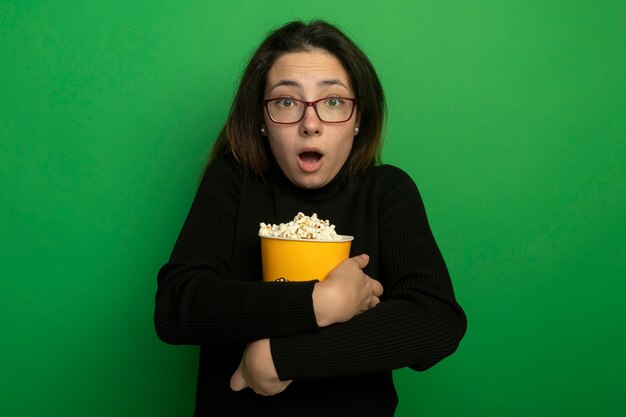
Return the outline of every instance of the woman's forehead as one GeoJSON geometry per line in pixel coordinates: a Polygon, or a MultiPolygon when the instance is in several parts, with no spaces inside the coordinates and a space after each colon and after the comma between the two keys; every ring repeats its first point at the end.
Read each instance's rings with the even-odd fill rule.
{"type": "Polygon", "coordinates": [[[282,87],[297,89],[315,88],[320,89],[336,86],[347,90],[351,90],[351,85],[350,78],[342,64],[335,56],[324,50],[319,49],[309,51],[286,53],[278,57],[270,69],[268,73],[266,85],[266,92],[269,92],[277,88],[282,87]]]}

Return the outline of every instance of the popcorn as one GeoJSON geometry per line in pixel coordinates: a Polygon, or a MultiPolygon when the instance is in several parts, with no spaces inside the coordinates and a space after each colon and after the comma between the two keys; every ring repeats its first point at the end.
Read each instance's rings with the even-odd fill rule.
{"type": "Polygon", "coordinates": [[[331,225],[329,220],[322,220],[318,218],[316,213],[309,217],[300,212],[288,223],[282,223],[278,225],[270,224],[260,223],[259,235],[266,237],[274,237],[300,239],[325,240],[342,240],[335,230],[335,225],[331,225]]]}

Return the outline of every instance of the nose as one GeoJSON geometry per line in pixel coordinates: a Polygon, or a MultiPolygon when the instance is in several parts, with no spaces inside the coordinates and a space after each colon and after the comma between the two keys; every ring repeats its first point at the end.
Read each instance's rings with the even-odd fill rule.
{"type": "Polygon", "coordinates": [[[316,112],[313,106],[308,106],[305,112],[304,117],[300,123],[300,133],[305,136],[321,134],[323,125],[316,112]]]}

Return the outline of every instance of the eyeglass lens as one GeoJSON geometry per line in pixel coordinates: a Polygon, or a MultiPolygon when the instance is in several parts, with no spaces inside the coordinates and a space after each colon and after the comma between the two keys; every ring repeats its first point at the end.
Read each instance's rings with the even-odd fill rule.
{"type": "Polygon", "coordinates": [[[294,123],[302,120],[308,106],[313,105],[320,120],[327,122],[343,122],[349,120],[352,114],[353,107],[354,103],[349,99],[338,97],[330,97],[315,101],[309,104],[300,100],[289,98],[280,98],[267,101],[267,109],[270,116],[274,121],[281,123],[294,123]]]}

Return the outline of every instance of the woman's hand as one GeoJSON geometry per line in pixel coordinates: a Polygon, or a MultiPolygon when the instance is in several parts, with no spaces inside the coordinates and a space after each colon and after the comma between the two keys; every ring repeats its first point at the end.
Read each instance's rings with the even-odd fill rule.
{"type": "Polygon", "coordinates": [[[231,389],[235,391],[239,391],[249,387],[256,393],[260,395],[269,396],[277,394],[285,390],[292,381],[280,381],[276,371],[271,353],[269,339],[263,339],[249,343],[244,352],[239,366],[231,378],[230,385],[231,389]]]}
{"type": "Polygon", "coordinates": [[[335,323],[344,322],[349,320],[356,315],[379,304],[383,289],[381,283],[364,274],[362,269],[366,267],[369,261],[368,255],[363,254],[345,260],[332,270],[324,281],[315,284],[313,292],[313,301],[316,319],[318,326],[323,327],[335,323]]]}

